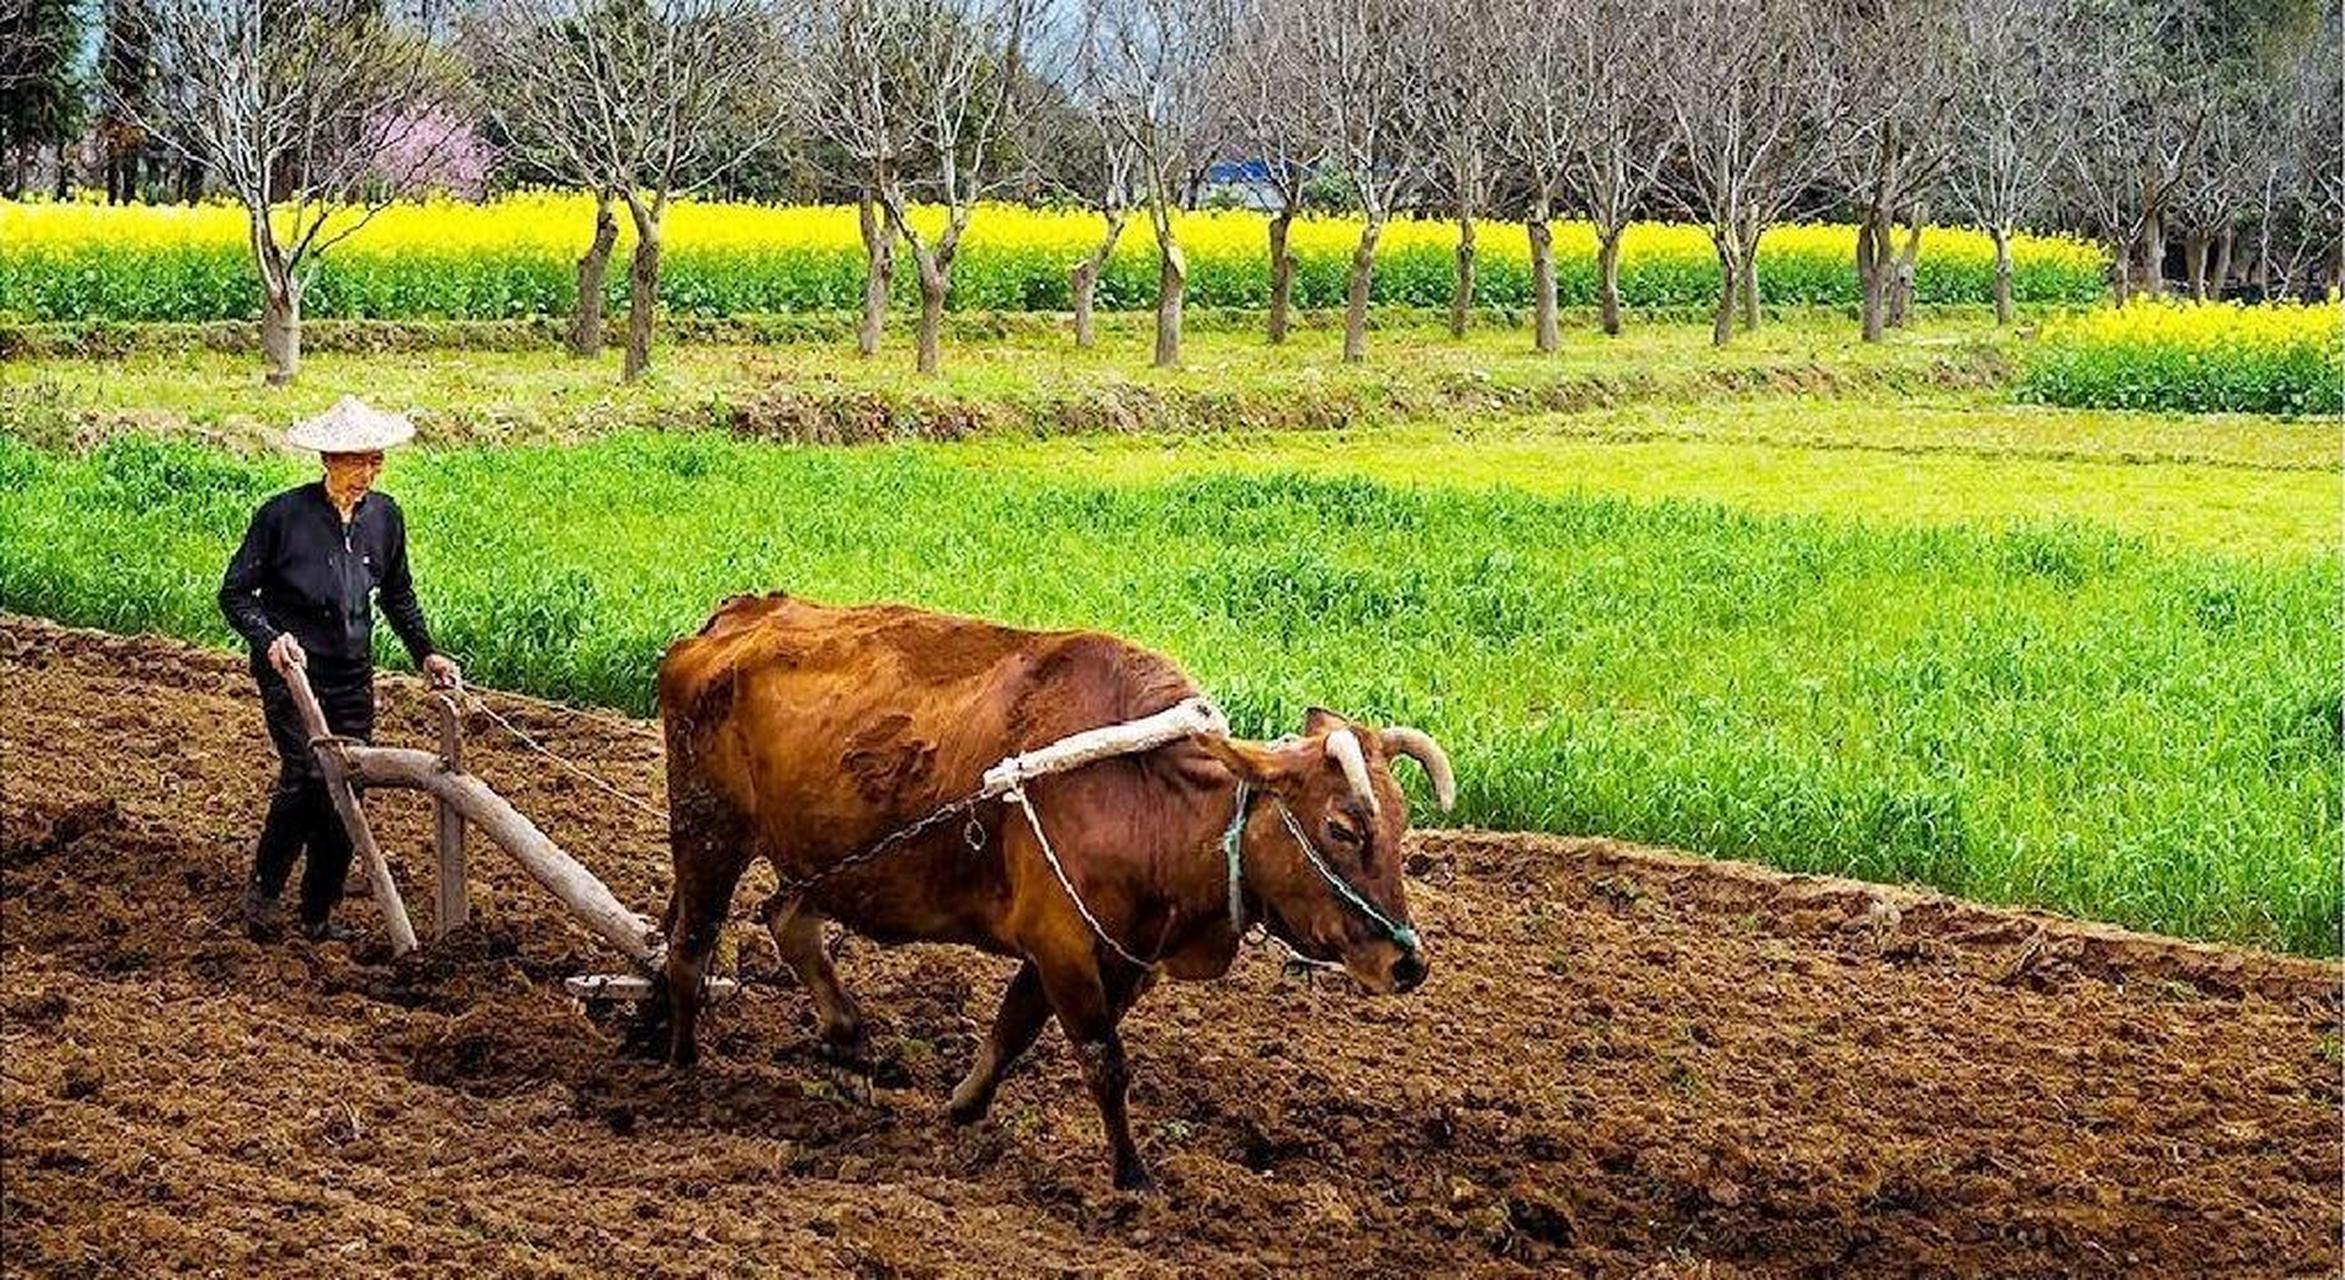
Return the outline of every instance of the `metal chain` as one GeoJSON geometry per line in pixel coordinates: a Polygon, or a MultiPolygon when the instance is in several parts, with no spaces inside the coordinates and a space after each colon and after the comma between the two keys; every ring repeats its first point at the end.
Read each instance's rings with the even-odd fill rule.
{"type": "MultiPolygon", "coordinates": [[[[781,903],[798,897],[813,886],[870,861],[892,848],[952,818],[971,811],[988,796],[982,791],[953,802],[887,835],[858,851],[815,872],[779,883],[758,912],[761,917],[768,917],[781,903]]],[[[983,848],[983,827],[972,817],[963,839],[972,850],[983,848]]]]}

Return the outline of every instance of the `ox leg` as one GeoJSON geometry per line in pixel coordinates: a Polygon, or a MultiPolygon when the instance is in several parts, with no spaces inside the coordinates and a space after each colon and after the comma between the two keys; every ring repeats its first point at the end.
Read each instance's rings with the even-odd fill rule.
{"type": "Polygon", "coordinates": [[[780,957],[791,967],[810,994],[817,1011],[823,1039],[831,1049],[845,1051],[859,1062],[867,1057],[867,1033],[856,1002],[842,988],[829,954],[822,944],[821,926],[823,917],[809,910],[801,899],[768,914],[769,930],[780,957]]]}
{"type": "Polygon", "coordinates": [[[1005,992],[990,1031],[967,1073],[953,1092],[947,1112],[955,1124],[968,1124],[983,1119],[1005,1074],[1034,1043],[1051,1011],[1037,967],[1031,961],[1022,964],[1005,992]]]}
{"type": "Polygon", "coordinates": [[[1117,1027],[1124,1005],[1138,986],[1136,978],[1104,979],[1095,960],[1087,955],[1080,963],[1045,964],[1039,969],[1043,987],[1079,1062],[1102,1119],[1111,1150],[1116,1188],[1133,1189],[1146,1187],[1152,1181],[1131,1136],[1127,1104],[1129,1076],[1125,1053],[1117,1027]]]}
{"type": "Polygon", "coordinates": [[[670,1008],[671,1034],[669,1061],[676,1068],[690,1068],[697,1060],[696,1023],[702,1000],[705,968],[726,917],[735,888],[748,863],[746,858],[728,854],[722,857],[703,857],[679,860],[665,971],[670,1008]]]}

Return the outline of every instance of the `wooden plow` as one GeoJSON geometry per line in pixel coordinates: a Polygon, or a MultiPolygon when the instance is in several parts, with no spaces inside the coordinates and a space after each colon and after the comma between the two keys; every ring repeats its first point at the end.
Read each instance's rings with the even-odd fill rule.
{"type": "MultiPolygon", "coordinates": [[[[433,921],[436,938],[443,938],[468,920],[466,828],[477,827],[592,932],[632,961],[635,973],[579,975],[566,980],[570,993],[588,1001],[647,998],[665,960],[665,942],[657,924],[620,903],[607,886],[477,776],[464,771],[462,718],[454,692],[436,692],[431,699],[439,724],[439,752],[379,746],[331,733],[305,672],[295,666],[285,673],[329,796],[366,871],[374,898],[382,912],[395,957],[417,950],[418,938],[386,859],[372,833],[358,796],[359,787],[412,789],[429,793],[434,801],[437,874],[433,921]]],[[[738,985],[731,979],[709,978],[710,995],[730,994],[738,985]]]]}

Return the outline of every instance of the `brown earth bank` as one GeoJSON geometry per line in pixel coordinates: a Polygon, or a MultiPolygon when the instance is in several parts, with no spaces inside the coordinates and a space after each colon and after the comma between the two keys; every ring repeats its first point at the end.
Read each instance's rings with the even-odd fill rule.
{"type": "MultiPolygon", "coordinates": [[[[1094,1109],[1054,1031],[979,1126],[951,1129],[941,1111],[1009,973],[1003,963],[949,949],[845,943],[841,972],[877,1024],[873,1083],[824,1062],[807,1006],[744,917],[727,941],[748,987],[703,1026],[704,1063],[688,1076],[620,1056],[617,1035],[566,999],[559,979],[615,961],[493,850],[476,846],[475,924],[397,964],[363,898],[344,909],[362,937],[354,947],[248,943],[234,915],[271,762],[241,657],[0,617],[0,1269],[22,1275],[1128,1275],[1579,1274],[1633,1276],[1984,1275],[2330,1275],[2339,1269],[2339,967],[2144,936],[1909,892],[1703,861],[1598,841],[1437,831],[1413,839],[1411,898],[1430,941],[1434,976],[1413,996],[1376,999],[1249,951],[1224,981],[1160,986],[1127,1023],[1137,1126],[1162,1186],[1150,1196],[1111,1191],[1094,1109]]],[[[641,909],[657,910],[666,871],[660,820],[558,772],[476,717],[469,763],[641,909]]],[[[657,805],[661,754],[654,725],[489,694],[490,703],[553,749],[657,805]]],[[[431,903],[428,807],[413,795],[376,793],[367,803],[419,917],[431,903]]],[[[418,685],[386,677],[379,740],[425,744],[431,727],[418,685]]]]}

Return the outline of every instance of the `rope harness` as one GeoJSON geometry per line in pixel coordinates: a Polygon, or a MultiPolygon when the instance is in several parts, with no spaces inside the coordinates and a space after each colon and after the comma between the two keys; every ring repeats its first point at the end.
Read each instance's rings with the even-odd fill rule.
{"type": "MultiPolygon", "coordinates": [[[[1272,795],[1284,829],[1303,854],[1307,862],[1345,904],[1378,927],[1405,952],[1416,952],[1421,942],[1414,928],[1394,922],[1326,864],[1284,800],[1272,795]]],[[[1077,912],[1101,943],[1132,965],[1154,970],[1162,961],[1140,957],[1109,933],[1083,900],[1044,831],[1041,821],[1022,786],[1005,797],[1020,807],[1053,874],[1077,912]]],[[[1242,837],[1252,797],[1251,785],[1240,779],[1232,815],[1221,841],[1225,855],[1227,907],[1233,933],[1242,939],[1248,931],[1243,898],[1242,837]]],[[[1306,965],[1320,967],[1333,966],[1293,953],[1306,965]]]]}

